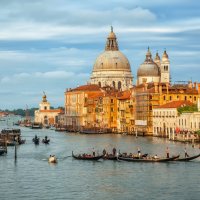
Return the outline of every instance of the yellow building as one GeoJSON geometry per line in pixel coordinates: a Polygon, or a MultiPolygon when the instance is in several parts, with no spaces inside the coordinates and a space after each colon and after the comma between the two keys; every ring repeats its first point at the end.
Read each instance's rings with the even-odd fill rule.
{"type": "Polygon", "coordinates": [[[44,94],[42,100],[42,101],[39,105],[39,110],[37,110],[35,111],[34,122],[39,123],[45,126],[50,125],[54,125],[58,123],[58,115],[63,112],[61,109],[52,109],[50,108],[50,104],[47,100],[46,94],[44,94]]]}
{"type": "Polygon", "coordinates": [[[125,91],[122,93],[118,95],[117,99],[118,105],[117,122],[117,128],[118,132],[122,133],[133,134],[135,133],[135,98],[134,91],[135,93],[135,88],[132,88],[132,89],[125,91]]]}
{"type": "Polygon", "coordinates": [[[144,83],[136,87],[136,95],[135,93],[136,101],[136,128],[138,131],[143,133],[152,135],[153,133],[153,127],[152,112],[153,108],[156,108],[161,105],[174,101],[189,101],[194,104],[197,104],[197,100],[200,95],[200,84],[193,83],[189,82],[188,84],[177,84],[171,85],[168,83],[144,83]]]}

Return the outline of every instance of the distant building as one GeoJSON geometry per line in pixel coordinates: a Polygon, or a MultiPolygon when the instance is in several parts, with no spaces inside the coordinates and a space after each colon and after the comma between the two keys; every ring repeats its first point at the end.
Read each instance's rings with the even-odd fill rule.
{"type": "Polygon", "coordinates": [[[35,111],[35,115],[34,122],[43,124],[44,125],[53,125],[57,123],[58,123],[58,115],[63,112],[61,109],[52,109],[50,108],[50,104],[47,100],[46,94],[44,94],[42,100],[42,101],[39,105],[39,110],[37,110],[35,111]]]}

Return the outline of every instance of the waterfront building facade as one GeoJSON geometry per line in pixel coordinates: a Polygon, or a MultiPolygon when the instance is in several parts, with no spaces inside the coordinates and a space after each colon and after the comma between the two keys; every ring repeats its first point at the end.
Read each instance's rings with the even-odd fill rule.
{"type": "Polygon", "coordinates": [[[50,104],[47,100],[47,97],[45,93],[42,98],[42,100],[40,104],[39,105],[39,109],[35,111],[34,120],[34,122],[39,123],[45,126],[48,125],[54,125],[58,123],[58,115],[63,112],[61,109],[52,109],[50,108],[50,104]]]}
{"type": "Polygon", "coordinates": [[[92,85],[85,85],[72,89],[67,89],[65,93],[65,114],[66,120],[65,124],[68,128],[70,130],[76,130],[78,131],[85,127],[89,126],[90,122],[93,117],[92,118],[93,108],[93,102],[92,105],[91,105],[88,99],[91,99],[91,96],[96,95],[102,94],[103,91],[101,89],[98,85],[90,84],[92,85]],[[87,107],[88,104],[88,109],[87,107]]]}
{"type": "Polygon", "coordinates": [[[190,82],[187,84],[177,84],[171,85],[168,83],[145,83],[141,84],[136,87],[136,121],[136,127],[139,132],[143,132],[143,133],[152,135],[153,133],[153,121],[152,114],[153,114],[152,110],[157,107],[171,102],[174,101],[189,101],[194,104],[197,104],[198,98],[200,94],[200,84],[190,82]]]}
{"type": "Polygon", "coordinates": [[[153,109],[153,135],[155,136],[170,137],[170,136],[175,134],[175,131],[179,129],[178,123],[180,114],[178,111],[178,108],[187,106],[191,106],[194,104],[189,101],[172,101],[172,102],[159,106],[158,107],[153,109]]]}

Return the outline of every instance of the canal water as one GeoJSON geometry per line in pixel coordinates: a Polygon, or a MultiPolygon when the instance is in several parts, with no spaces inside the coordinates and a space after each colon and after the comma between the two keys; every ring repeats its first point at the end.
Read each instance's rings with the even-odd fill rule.
{"type": "MultiPolygon", "coordinates": [[[[9,200],[13,199],[18,200],[51,200],[55,199],[88,200],[92,199],[99,200],[130,200],[134,199],[151,200],[155,199],[164,200],[172,200],[176,199],[187,200],[200,200],[200,159],[186,163],[177,162],[163,163],[132,163],[113,161],[84,161],[74,160],[71,156],[72,149],[75,153],[84,152],[92,153],[93,149],[101,153],[104,148],[110,152],[114,146],[122,152],[137,152],[137,146],[141,148],[142,153],[148,153],[152,155],[158,154],[159,156],[165,155],[165,150],[168,145],[171,155],[181,154],[183,157],[185,144],[172,142],[158,138],[126,136],[127,135],[84,135],[72,133],[64,133],[46,129],[40,130],[35,130],[20,127],[22,132],[22,137],[26,140],[26,144],[17,147],[17,161],[14,160],[14,147],[8,147],[8,154],[5,156],[0,156],[0,200],[9,200]],[[32,142],[32,138],[36,135],[42,139],[47,135],[51,140],[49,145],[42,144],[35,146],[32,142]],[[48,158],[50,154],[58,157],[58,164],[48,164],[48,158]]],[[[191,155],[199,153],[198,145],[192,148],[190,144],[186,145],[189,154],[191,155]]],[[[8,127],[13,128],[11,120],[6,122],[0,121],[0,129],[8,127]]]]}

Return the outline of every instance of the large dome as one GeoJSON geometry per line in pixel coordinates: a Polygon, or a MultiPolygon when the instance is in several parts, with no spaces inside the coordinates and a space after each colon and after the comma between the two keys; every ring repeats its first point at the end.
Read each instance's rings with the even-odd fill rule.
{"type": "Polygon", "coordinates": [[[112,87],[116,89],[123,90],[129,89],[132,85],[133,75],[132,77],[131,68],[129,62],[125,55],[121,52],[119,51],[117,39],[112,27],[111,28],[111,32],[109,33],[105,47],[105,51],[98,56],[94,64],[92,73],[90,79],[90,83],[93,84],[97,84],[102,87],[107,86],[108,86],[112,87]]]}
{"type": "Polygon", "coordinates": [[[137,72],[137,76],[139,77],[140,76],[160,76],[160,69],[159,67],[152,59],[151,53],[149,49],[148,49],[144,63],[141,64],[137,72]]]}
{"type": "Polygon", "coordinates": [[[98,56],[94,64],[93,71],[93,72],[98,71],[102,71],[107,70],[105,71],[112,70],[118,70],[131,71],[130,65],[128,60],[124,54],[118,50],[119,51],[105,51],[98,56]]]}

